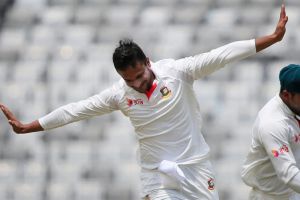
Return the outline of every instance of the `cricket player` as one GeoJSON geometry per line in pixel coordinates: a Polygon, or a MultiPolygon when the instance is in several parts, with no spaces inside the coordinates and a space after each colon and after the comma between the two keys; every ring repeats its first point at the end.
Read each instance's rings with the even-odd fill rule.
{"type": "Polygon", "coordinates": [[[0,106],[8,121],[15,132],[20,134],[53,129],[77,121],[119,110],[129,118],[135,130],[139,144],[141,174],[142,194],[142,199],[161,200],[215,200],[219,199],[215,182],[215,176],[209,158],[209,148],[200,132],[202,124],[199,107],[193,88],[194,81],[212,73],[229,63],[246,58],[282,40],[286,31],[285,26],[288,20],[284,5],[281,9],[280,18],[274,33],[256,39],[234,42],[202,54],[177,60],[167,59],[156,62],[151,62],[138,45],[130,40],[121,40],[113,55],[113,61],[115,68],[121,79],[109,88],[85,100],[63,106],[43,117],[28,124],[23,124],[13,115],[9,109],[2,104],[0,106]]]}
{"type": "Polygon", "coordinates": [[[300,161],[300,65],[291,64],[283,68],[280,72],[279,76],[281,87],[280,92],[267,103],[259,112],[253,127],[253,135],[251,147],[247,158],[243,166],[242,174],[242,178],[246,184],[253,188],[250,193],[249,200],[300,200],[300,195],[295,193],[300,193],[300,175],[299,171],[300,161]]]}

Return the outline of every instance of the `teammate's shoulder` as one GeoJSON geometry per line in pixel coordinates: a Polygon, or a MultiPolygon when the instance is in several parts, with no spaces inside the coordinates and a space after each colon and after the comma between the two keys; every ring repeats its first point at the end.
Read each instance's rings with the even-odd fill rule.
{"type": "Polygon", "coordinates": [[[276,137],[284,137],[288,135],[289,131],[289,127],[285,118],[283,117],[275,117],[269,116],[269,119],[263,118],[264,119],[260,119],[259,123],[257,125],[259,131],[261,136],[266,135],[266,136],[268,135],[276,137]]]}

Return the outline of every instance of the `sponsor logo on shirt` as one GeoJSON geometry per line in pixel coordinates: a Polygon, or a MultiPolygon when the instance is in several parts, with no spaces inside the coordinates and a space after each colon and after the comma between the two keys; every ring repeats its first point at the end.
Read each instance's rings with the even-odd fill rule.
{"type": "Polygon", "coordinates": [[[142,99],[131,99],[127,98],[127,105],[130,107],[136,105],[143,105],[144,103],[142,99]]]}
{"type": "Polygon", "coordinates": [[[213,178],[210,178],[207,183],[208,183],[208,189],[210,190],[214,190],[215,187],[214,180],[213,178]]]}
{"type": "Polygon", "coordinates": [[[278,151],[273,149],[272,152],[272,153],[274,157],[278,157],[279,156],[279,152],[278,151]]]}
{"type": "Polygon", "coordinates": [[[163,99],[168,99],[171,95],[171,90],[169,89],[165,86],[163,86],[160,90],[160,91],[162,95],[163,99]]]}
{"type": "Polygon", "coordinates": [[[289,152],[289,150],[287,146],[285,145],[282,146],[282,148],[281,146],[279,150],[273,149],[272,152],[273,156],[276,157],[277,157],[281,154],[286,153],[284,152],[289,152]]]}

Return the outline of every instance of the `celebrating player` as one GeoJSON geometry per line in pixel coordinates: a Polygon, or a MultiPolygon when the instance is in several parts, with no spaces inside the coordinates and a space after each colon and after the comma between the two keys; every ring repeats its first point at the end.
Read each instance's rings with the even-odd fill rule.
{"type": "Polygon", "coordinates": [[[281,11],[280,18],[274,33],[256,39],[234,42],[205,53],[177,60],[169,59],[163,60],[153,63],[145,55],[140,47],[131,40],[121,40],[113,55],[113,60],[117,73],[122,77],[120,81],[98,94],[87,99],[60,107],[49,114],[29,124],[23,124],[16,118],[8,108],[0,104],[2,110],[15,132],[21,134],[52,129],[77,121],[119,110],[130,119],[138,138],[141,164],[141,179],[143,198],[152,200],[156,199],[207,200],[214,200],[219,199],[216,187],[214,183],[215,177],[209,159],[209,148],[201,133],[201,120],[199,106],[194,93],[193,86],[194,81],[212,73],[229,63],[246,58],[282,40],[286,31],[285,26],[288,20],[283,4],[281,11]]]}
{"type": "Polygon", "coordinates": [[[299,171],[300,153],[299,149],[300,139],[300,66],[292,64],[283,68],[280,72],[279,76],[281,87],[279,94],[272,98],[260,111],[254,125],[252,142],[250,150],[242,171],[242,177],[245,183],[252,187],[249,200],[293,200],[300,199],[300,195],[296,198],[295,192],[300,193],[300,175],[299,171]]]}

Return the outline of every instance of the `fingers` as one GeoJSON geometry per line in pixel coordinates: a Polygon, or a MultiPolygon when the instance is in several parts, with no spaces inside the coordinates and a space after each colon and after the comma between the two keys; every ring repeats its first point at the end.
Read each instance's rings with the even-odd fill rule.
{"type": "Polygon", "coordinates": [[[15,124],[12,120],[8,120],[9,124],[12,126],[16,125],[15,124]]]}
{"type": "Polygon", "coordinates": [[[22,133],[20,124],[16,121],[10,120],[8,121],[9,123],[12,127],[15,133],[20,134],[18,133],[22,133]]]}
{"type": "Polygon", "coordinates": [[[0,102],[0,108],[8,120],[8,123],[12,126],[13,130],[17,133],[22,133],[22,125],[10,111],[9,109],[2,104],[0,102]]]}
{"type": "Polygon", "coordinates": [[[281,10],[280,15],[279,23],[281,26],[285,26],[288,20],[288,16],[286,15],[285,4],[284,0],[282,0],[281,10]]]}
{"type": "Polygon", "coordinates": [[[0,104],[0,108],[5,115],[5,106],[2,104],[0,104]]]}
{"type": "Polygon", "coordinates": [[[284,0],[281,6],[280,19],[282,19],[286,17],[286,14],[284,0]]]}
{"type": "Polygon", "coordinates": [[[288,21],[288,16],[286,16],[280,20],[279,24],[282,24],[280,25],[285,26],[288,21]]]}
{"type": "Polygon", "coordinates": [[[8,120],[14,120],[15,118],[13,114],[9,111],[9,109],[2,104],[0,104],[0,107],[2,111],[8,120]]]}
{"type": "Polygon", "coordinates": [[[17,124],[17,121],[12,120],[8,120],[9,124],[14,128],[19,128],[19,124],[17,124]]]}
{"type": "Polygon", "coordinates": [[[288,21],[288,16],[286,16],[283,21],[284,27],[288,21]]]}

